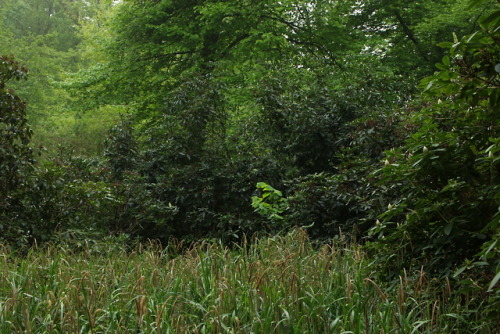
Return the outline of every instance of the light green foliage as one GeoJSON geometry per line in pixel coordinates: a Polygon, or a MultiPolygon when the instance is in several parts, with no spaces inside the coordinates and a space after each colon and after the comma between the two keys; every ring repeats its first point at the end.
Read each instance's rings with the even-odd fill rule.
{"type": "Polygon", "coordinates": [[[260,214],[266,217],[272,222],[278,222],[284,218],[280,215],[287,209],[287,199],[283,197],[282,192],[276,189],[264,182],[259,182],[256,186],[258,190],[262,192],[261,196],[252,196],[252,207],[260,214]]]}
{"type": "MultiPolygon", "coordinates": [[[[361,45],[347,42],[346,37],[353,38],[352,30],[341,24],[343,8],[328,2],[322,5],[310,6],[301,1],[215,1],[193,2],[182,0],[169,1],[129,1],[112,9],[113,14],[106,17],[94,43],[99,61],[103,59],[101,55],[105,54],[105,64],[95,64],[92,72],[82,71],[79,82],[91,96],[86,103],[96,103],[98,98],[102,104],[118,99],[123,103],[130,103],[141,107],[141,112],[149,116],[157,110],[162,96],[183,80],[180,73],[186,72],[187,77],[194,72],[213,73],[215,80],[230,81],[237,87],[245,87],[245,75],[254,76],[260,67],[270,63],[277,63],[294,58],[296,64],[306,65],[309,58],[332,64],[337,61],[336,51],[339,47],[359,49],[361,45]],[[253,70],[245,74],[250,66],[253,70]]],[[[91,22],[86,27],[96,24],[91,22]]]]}
{"type": "Polygon", "coordinates": [[[81,113],[70,112],[67,110],[56,112],[44,119],[43,124],[39,124],[35,127],[36,137],[33,142],[36,144],[43,144],[46,153],[43,157],[50,156],[55,156],[60,149],[71,147],[74,153],[79,155],[96,156],[103,154],[105,149],[105,143],[108,136],[108,130],[119,122],[121,114],[129,113],[129,108],[122,106],[103,106],[98,109],[81,113]]]}
{"type": "MultiPolygon", "coordinates": [[[[129,250],[122,249],[123,238],[33,249],[22,257],[18,257],[7,248],[2,247],[0,253],[0,333],[22,332],[43,333],[81,332],[150,333],[339,333],[343,332],[366,333],[398,332],[491,333],[495,331],[494,325],[483,321],[470,307],[449,295],[453,287],[448,280],[439,285],[417,272],[414,277],[406,274],[392,289],[380,283],[372,271],[371,261],[358,247],[345,245],[341,242],[324,245],[316,251],[302,230],[283,237],[264,238],[231,250],[215,242],[202,242],[179,255],[175,245],[164,250],[154,243],[129,250]]],[[[468,300],[477,299],[478,295],[470,291],[467,295],[468,300]]]]}
{"type": "MultiPolygon", "coordinates": [[[[53,153],[57,145],[63,142],[74,145],[84,152],[83,146],[87,149],[89,153],[96,153],[94,147],[98,145],[96,139],[100,137],[101,141],[107,130],[101,131],[102,135],[84,137],[78,134],[78,130],[67,123],[79,123],[87,127],[87,122],[82,122],[81,115],[76,113],[67,91],[60,84],[67,79],[67,73],[77,71],[81,62],[81,55],[76,49],[84,36],[79,34],[79,28],[82,22],[92,19],[98,5],[99,1],[66,0],[49,0],[45,1],[31,0],[23,0],[15,1],[7,0],[2,2],[2,14],[0,18],[0,42],[2,54],[13,54],[30,69],[30,80],[26,84],[14,86],[20,96],[29,103],[27,110],[29,119],[34,131],[33,141],[35,145],[44,145],[53,153]],[[69,118],[76,119],[68,122],[69,118]]],[[[104,0],[102,4],[110,2],[104,0]]]]}

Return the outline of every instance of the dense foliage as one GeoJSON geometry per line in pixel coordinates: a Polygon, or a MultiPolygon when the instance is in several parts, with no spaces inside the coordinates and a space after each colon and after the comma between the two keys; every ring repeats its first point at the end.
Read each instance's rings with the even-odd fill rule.
{"type": "Polygon", "coordinates": [[[359,247],[338,242],[326,244],[316,250],[304,231],[299,230],[285,236],[257,239],[236,249],[228,249],[216,241],[201,242],[179,256],[177,246],[173,243],[166,249],[155,243],[126,251],[122,247],[123,240],[110,238],[102,242],[90,242],[86,244],[51,246],[32,250],[24,257],[12,255],[10,249],[0,248],[2,263],[0,270],[0,301],[6,300],[0,311],[0,333],[22,332],[57,333],[63,332],[176,333],[322,333],[357,332],[370,333],[393,332],[495,333],[495,323],[484,322],[482,313],[462,301],[481,299],[480,293],[472,291],[462,296],[452,295],[450,283],[438,284],[420,272],[416,277],[406,276],[397,283],[397,289],[392,289],[375,277],[370,261],[359,247]]]}
{"type": "Polygon", "coordinates": [[[383,216],[385,223],[379,227],[392,238],[407,241],[412,251],[405,251],[405,255],[413,259],[423,257],[432,267],[449,269],[445,264],[472,257],[484,241],[489,239],[498,229],[499,164],[498,153],[498,131],[500,102],[499,73],[495,68],[500,63],[499,20],[498,11],[481,20],[482,30],[441,46],[451,48],[438,66],[440,72],[422,81],[428,100],[414,116],[414,121],[419,127],[400,149],[387,153],[390,163],[381,172],[386,183],[395,185],[402,192],[383,216]]]}
{"type": "Polygon", "coordinates": [[[499,210],[500,13],[498,0],[387,1],[285,1],[153,0],[98,1],[49,0],[45,6],[35,1],[8,1],[0,11],[0,52],[18,53],[30,68],[30,80],[13,83],[18,95],[28,97],[28,106],[6,86],[8,79],[25,79],[27,71],[10,56],[3,56],[0,65],[0,238],[20,248],[63,238],[101,238],[117,233],[141,240],[156,239],[165,245],[174,237],[189,243],[205,238],[216,238],[228,242],[241,242],[245,235],[282,233],[300,225],[319,243],[344,236],[364,245],[374,258],[378,273],[387,280],[397,279],[407,270],[417,269],[436,277],[454,277],[463,291],[476,290],[488,303],[476,302],[489,320],[498,316],[500,271],[499,210]],[[50,148],[35,162],[30,142],[34,137],[34,142],[50,148]],[[27,119],[33,120],[35,136],[27,125],[27,119]],[[59,142],[73,145],[56,147],[59,142]]]}

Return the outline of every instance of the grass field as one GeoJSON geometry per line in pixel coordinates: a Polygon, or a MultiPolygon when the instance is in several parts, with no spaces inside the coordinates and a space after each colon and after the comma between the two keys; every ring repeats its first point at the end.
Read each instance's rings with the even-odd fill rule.
{"type": "Polygon", "coordinates": [[[95,244],[79,247],[55,246],[32,250],[25,256],[14,255],[6,246],[0,250],[0,333],[495,333],[493,324],[484,320],[469,307],[476,302],[474,294],[459,299],[452,294],[453,288],[448,280],[438,281],[427,279],[425,273],[409,273],[390,287],[378,280],[370,261],[358,247],[338,243],[315,249],[303,231],[298,230],[286,236],[260,239],[236,249],[223,248],[218,242],[202,242],[179,255],[174,246],[164,250],[157,245],[137,246],[135,250],[125,250],[116,243],[95,244]]]}

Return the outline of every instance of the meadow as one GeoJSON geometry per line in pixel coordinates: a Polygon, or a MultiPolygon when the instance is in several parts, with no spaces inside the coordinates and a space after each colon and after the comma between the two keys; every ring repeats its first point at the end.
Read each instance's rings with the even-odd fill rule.
{"type": "Polygon", "coordinates": [[[495,333],[495,328],[491,321],[483,321],[473,308],[482,298],[473,292],[457,297],[453,293],[453,284],[448,280],[429,279],[423,271],[407,272],[391,285],[382,283],[370,259],[359,246],[340,241],[321,246],[313,245],[303,230],[296,230],[288,235],[255,239],[230,248],[217,241],[203,241],[186,249],[181,244],[173,243],[165,249],[154,243],[142,244],[126,249],[118,242],[95,242],[34,248],[25,254],[14,253],[4,245],[0,251],[0,333],[495,333]]]}

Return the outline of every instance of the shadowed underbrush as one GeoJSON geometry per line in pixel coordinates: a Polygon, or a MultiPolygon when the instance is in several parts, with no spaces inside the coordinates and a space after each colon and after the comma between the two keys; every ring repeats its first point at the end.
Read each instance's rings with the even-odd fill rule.
{"type": "Polygon", "coordinates": [[[484,321],[468,306],[475,304],[476,297],[473,293],[459,298],[454,295],[450,281],[427,280],[423,271],[401,277],[398,284],[389,288],[379,282],[370,261],[359,247],[338,242],[315,249],[304,231],[297,230],[287,236],[258,239],[235,249],[229,249],[214,241],[201,242],[180,255],[175,246],[165,249],[156,244],[140,245],[133,251],[127,250],[115,243],[94,244],[77,251],[67,246],[54,246],[31,250],[25,257],[17,256],[4,246],[0,252],[0,333],[8,333],[477,333],[494,333],[493,324],[484,321]]]}

